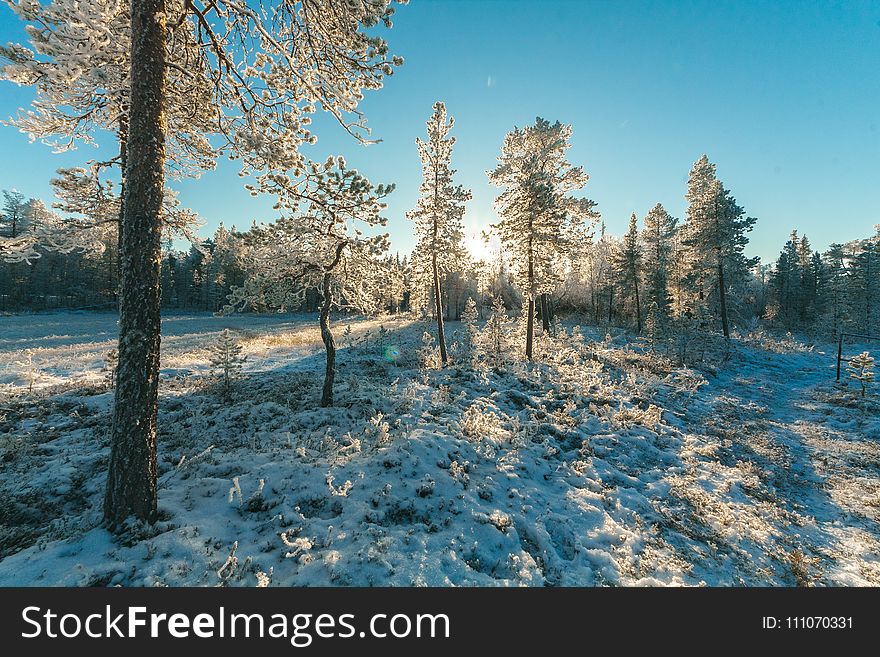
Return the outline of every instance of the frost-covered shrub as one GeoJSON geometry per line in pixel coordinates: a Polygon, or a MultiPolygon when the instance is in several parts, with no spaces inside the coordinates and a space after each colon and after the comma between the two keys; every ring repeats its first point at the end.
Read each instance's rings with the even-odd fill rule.
{"type": "Polygon", "coordinates": [[[291,534],[298,532],[298,529],[281,533],[281,538],[284,545],[291,549],[285,554],[286,558],[298,557],[298,561],[303,564],[311,562],[313,558],[309,551],[313,548],[313,543],[311,539],[304,537],[291,538],[291,534]]]}
{"type": "Polygon", "coordinates": [[[33,350],[29,349],[25,349],[23,353],[24,357],[24,361],[16,361],[15,364],[22,368],[28,385],[28,393],[32,393],[34,384],[41,378],[42,372],[34,359],[33,350]]]}
{"type": "Polygon", "coordinates": [[[628,428],[634,425],[640,425],[652,429],[662,422],[662,409],[652,404],[644,409],[625,405],[621,401],[617,409],[607,405],[597,406],[591,404],[590,410],[607,421],[614,428],[628,428]]]}
{"type": "Polygon", "coordinates": [[[875,359],[870,356],[869,352],[865,351],[855,357],[851,358],[847,366],[847,371],[849,378],[853,379],[859,383],[862,397],[864,397],[869,386],[874,383],[875,379],[874,367],[875,365],[875,359]]]}
{"type": "Polygon", "coordinates": [[[770,352],[783,354],[788,353],[806,353],[814,351],[814,347],[797,340],[789,331],[783,336],[769,334],[765,329],[760,327],[749,331],[740,337],[743,342],[747,344],[770,352]]]}
{"type": "Polygon", "coordinates": [[[712,324],[704,313],[695,318],[681,318],[676,324],[672,347],[676,363],[680,366],[709,365],[716,364],[726,360],[730,352],[729,341],[711,328],[712,324]]]}
{"type": "Polygon", "coordinates": [[[500,296],[496,296],[493,300],[491,312],[484,327],[476,337],[477,345],[476,349],[479,355],[484,355],[488,361],[496,368],[502,366],[510,345],[510,321],[503,300],[500,296]]]}
{"type": "Polygon", "coordinates": [[[442,361],[439,349],[435,344],[434,338],[428,332],[424,332],[421,339],[422,345],[418,351],[419,358],[422,368],[427,369],[439,369],[442,365],[442,361]]]}
{"type": "Polygon", "coordinates": [[[350,345],[352,341],[351,337],[353,332],[352,326],[351,324],[347,324],[341,334],[341,341],[346,345],[350,345]]]}
{"type": "Polygon", "coordinates": [[[118,351],[114,348],[109,351],[105,356],[102,371],[104,374],[104,382],[108,388],[113,388],[115,381],[115,375],[118,363],[118,351]]]}
{"type": "Polygon", "coordinates": [[[390,427],[389,423],[385,420],[383,414],[380,412],[370,418],[368,427],[366,428],[365,433],[372,438],[375,447],[385,446],[391,442],[390,427]]]}
{"type": "Polygon", "coordinates": [[[495,412],[484,410],[478,404],[474,403],[465,410],[462,414],[460,424],[463,435],[469,438],[477,439],[492,438],[502,432],[502,423],[500,418],[495,412]]]}

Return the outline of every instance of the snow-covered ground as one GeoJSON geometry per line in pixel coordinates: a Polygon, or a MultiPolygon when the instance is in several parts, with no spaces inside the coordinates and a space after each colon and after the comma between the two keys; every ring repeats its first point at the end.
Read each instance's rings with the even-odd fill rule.
{"type": "MultiPolygon", "coordinates": [[[[426,324],[406,317],[341,321],[335,326],[340,349],[335,408],[318,408],[324,356],[314,318],[303,316],[170,316],[164,320],[159,443],[161,520],[153,527],[133,525],[122,537],[112,537],[100,525],[111,396],[102,367],[116,335],[114,315],[62,313],[0,318],[0,585],[255,585],[263,572],[273,585],[880,585],[880,405],[876,391],[864,399],[834,382],[832,351],[767,339],[736,340],[727,362],[699,370],[678,368],[619,337],[601,342],[587,329],[538,338],[536,365],[422,368],[426,324]],[[208,372],[208,347],[225,327],[242,343],[249,360],[229,399],[219,393],[208,372]]],[[[463,339],[462,327],[450,323],[453,339],[463,339]]]]}

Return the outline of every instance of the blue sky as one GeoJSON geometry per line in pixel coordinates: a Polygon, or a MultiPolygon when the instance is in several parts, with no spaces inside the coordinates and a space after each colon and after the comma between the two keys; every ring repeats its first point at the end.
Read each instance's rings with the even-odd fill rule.
{"type": "MultiPolygon", "coordinates": [[[[641,218],[658,201],[677,216],[683,216],[685,184],[691,164],[704,152],[717,164],[719,176],[750,214],[759,218],[749,251],[766,259],[775,258],[792,227],[808,234],[815,247],[868,235],[880,220],[880,2],[686,2],[610,1],[416,0],[398,9],[394,29],[385,32],[393,51],[407,60],[381,91],[370,93],[362,106],[380,143],[362,148],[329,123],[319,134],[318,153],[339,152],[376,182],[396,182],[387,213],[393,248],[406,254],[414,244],[410,225],[404,216],[417,197],[421,170],[413,140],[422,134],[434,100],[443,100],[456,120],[454,162],[460,182],[474,189],[465,220],[471,232],[495,219],[492,204],[497,191],[487,183],[485,171],[493,167],[505,132],[541,117],[574,124],[570,161],[583,165],[591,177],[584,194],[596,201],[610,232],[621,234],[632,211],[641,218]]],[[[201,213],[211,230],[220,222],[245,228],[254,219],[271,220],[270,201],[253,200],[243,189],[235,164],[225,162],[199,180],[178,184],[183,202],[201,213]]],[[[0,186],[50,200],[48,181],[57,167],[77,165],[97,155],[91,147],[57,156],[46,146],[31,143],[13,128],[0,126],[0,186]]],[[[29,103],[31,91],[0,82],[0,118],[29,103]]],[[[22,40],[21,27],[8,8],[0,5],[0,41],[22,40]]]]}

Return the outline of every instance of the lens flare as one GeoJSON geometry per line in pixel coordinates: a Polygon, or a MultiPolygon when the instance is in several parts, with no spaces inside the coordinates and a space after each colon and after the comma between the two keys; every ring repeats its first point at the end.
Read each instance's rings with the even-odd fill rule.
{"type": "Polygon", "coordinates": [[[385,359],[390,362],[395,362],[399,359],[400,355],[400,350],[396,345],[391,345],[386,348],[384,354],[385,359]]]}

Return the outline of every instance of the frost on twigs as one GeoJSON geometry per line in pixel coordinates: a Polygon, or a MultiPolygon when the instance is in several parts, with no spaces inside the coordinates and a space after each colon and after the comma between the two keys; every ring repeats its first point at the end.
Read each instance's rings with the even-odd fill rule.
{"type": "Polygon", "coordinates": [[[231,550],[224,563],[217,571],[217,576],[220,581],[223,586],[235,572],[239,562],[236,553],[238,549],[238,541],[235,541],[232,546],[231,550]]]}
{"type": "Polygon", "coordinates": [[[301,537],[291,538],[291,534],[298,530],[291,530],[280,534],[283,544],[291,549],[285,554],[285,558],[291,558],[298,557],[299,562],[304,564],[309,563],[313,558],[309,551],[313,548],[313,543],[309,538],[301,537]]]}
{"type": "Polygon", "coordinates": [[[353,486],[351,481],[347,480],[342,484],[338,486],[334,486],[334,476],[327,472],[326,481],[330,493],[334,496],[347,497],[353,486]]]}
{"type": "Polygon", "coordinates": [[[256,586],[258,588],[265,588],[270,585],[274,569],[274,567],[270,567],[268,573],[259,570],[256,574],[257,583],[256,586]]]}

